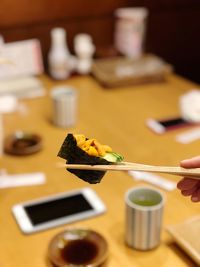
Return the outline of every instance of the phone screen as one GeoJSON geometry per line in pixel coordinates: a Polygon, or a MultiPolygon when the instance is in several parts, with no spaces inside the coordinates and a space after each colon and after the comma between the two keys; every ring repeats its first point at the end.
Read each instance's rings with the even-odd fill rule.
{"type": "Polygon", "coordinates": [[[158,134],[162,134],[169,130],[177,129],[183,127],[192,125],[192,123],[183,119],[184,118],[178,117],[174,117],[176,118],[172,118],[161,120],[151,119],[147,119],[146,123],[149,128],[154,132],[158,134]]]}
{"type": "Polygon", "coordinates": [[[51,200],[46,201],[46,202],[29,205],[26,205],[24,208],[33,225],[37,226],[36,225],[47,222],[64,217],[68,216],[87,211],[93,210],[93,208],[85,198],[82,194],[76,194],[76,195],[64,197],[62,198],[51,200]]]}
{"type": "Polygon", "coordinates": [[[176,119],[162,120],[158,122],[166,128],[176,126],[187,124],[188,124],[188,122],[181,118],[174,118],[176,119]]]}

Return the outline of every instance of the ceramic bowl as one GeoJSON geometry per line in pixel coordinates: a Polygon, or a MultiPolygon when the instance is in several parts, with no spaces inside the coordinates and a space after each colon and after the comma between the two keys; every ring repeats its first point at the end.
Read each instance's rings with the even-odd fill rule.
{"type": "Polygon", "coordinates": [[[41,150],[42,146],[42,139],[39,135],[34,133],[30,133],[18,131],[13,134],[8,136],[5,140],[4,145],[4,149],[5,153],[6,153],[14,155],[29,155],[37,152],[41,150]]]}
{"type": "Polygon", "coordinates": [[[48,257],[53,266],[62,267],[95,267],[106,266],[106,262],[108,254],[108,246],[107,242],[103,236],[95,231],[87,229],[81,229],[71,228],[57,234],[50,242],[48,249],[48,257]]]}

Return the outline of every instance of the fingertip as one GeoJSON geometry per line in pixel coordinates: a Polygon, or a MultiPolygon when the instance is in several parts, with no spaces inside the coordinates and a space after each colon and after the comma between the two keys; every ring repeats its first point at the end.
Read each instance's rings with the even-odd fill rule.
{"type": "Polygon", "coordinates": [[[194,202],[199,202],[200,200],[198,197],[191,197],[191,201],[194,202]]]}
{"type": "Polygon", "coordinates": [[[177,187],[180,191],[182,188],[182,186],[181,181],[177,183],[177,187]]]}
{"type": "Polygon", "coordinates": [[[183,196],[190,196],[192,193],[188,190],[182,190],[181,192],[183,196]]]}
{"type": "Polygon", "coordinates": [[[191,161],[190,159],[186,159],[181,161],[180,162],[180,166],[183,167],[187,168],[189,165],[190,167],[191,161]]]}
{"type": "Polygon", "coordinates": [[[183,159],[185,160],[181,160],[180,163],[180,164],[184,164],[188,162],[189,161],[191,160],[189,159],[183,159]]]}

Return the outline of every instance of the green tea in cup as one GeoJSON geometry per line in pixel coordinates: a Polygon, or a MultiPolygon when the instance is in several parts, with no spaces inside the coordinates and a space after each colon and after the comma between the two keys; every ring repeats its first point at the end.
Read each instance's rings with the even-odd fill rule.
{"type": "Polygon", "coordinates": [[[125,199],[126,208],[125,231],[125,240],[127,245],[133,248],[141,250],[147,250],[152,249],[159,245],[160,241],[160,236],[162,225],[162,219],[164,204],[164,197],[162,193],[158,190],[152,187],[142,186],[134,187],[130,189],[126,192],[125,199]]]}
{"type": "Polygon", "coordinates": [[[135,204],[141,206],[154,206],[160,203],[162,199],[161,194],[157,192],[148,188],[144,188],[139,191],[136,191],[134,194],[130,195],[130,200],[135,204]]]}

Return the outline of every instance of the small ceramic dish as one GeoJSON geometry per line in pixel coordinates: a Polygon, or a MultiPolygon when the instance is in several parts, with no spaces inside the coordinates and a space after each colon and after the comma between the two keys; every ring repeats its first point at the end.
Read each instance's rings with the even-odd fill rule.
{"type": "Polygon", "coordinates": [[[42,146],[42,140],[40,136],[36,134],[32,133],[28,133],[19,131],[9,136],[5,139],[4,148],[5,153],[11,154],[14,155],[29,155],[37,152],[41,150],[42,146]]]}
{"type": "Polygon", "coordinates": [[[106,262],[108,254],[108,246],[107,242],[102,235],[92,230],[86,229],[82,229],[70,228],[56,235],[51,241],[48,248],[48,257],[53,266],[60,267],[92,267],[99,267],[106,266],[106,262]]]}

